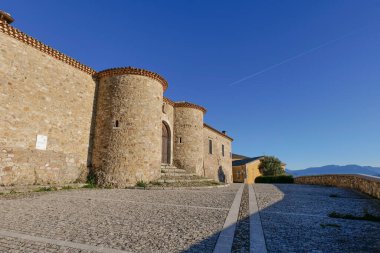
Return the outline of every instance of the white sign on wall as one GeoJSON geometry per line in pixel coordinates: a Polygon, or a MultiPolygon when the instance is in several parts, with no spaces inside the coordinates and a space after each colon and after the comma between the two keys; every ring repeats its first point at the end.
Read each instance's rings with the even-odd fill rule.
{"type": "Polygon", "coordinates": [[[37,135],[36,142],[36,149],[41,150],[46,150],[47,146],[47,136],[43,135],[37,135]]]}

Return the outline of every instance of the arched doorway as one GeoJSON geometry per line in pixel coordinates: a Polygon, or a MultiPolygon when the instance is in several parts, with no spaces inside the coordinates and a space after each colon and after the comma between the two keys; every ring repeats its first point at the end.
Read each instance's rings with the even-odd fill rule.
{"type": "Polygon", "coordinates": [[[170,164],[171,142],[171,136],[169,126],[164,122],[162,122],[162,163],[166,164],[170,164]]]}

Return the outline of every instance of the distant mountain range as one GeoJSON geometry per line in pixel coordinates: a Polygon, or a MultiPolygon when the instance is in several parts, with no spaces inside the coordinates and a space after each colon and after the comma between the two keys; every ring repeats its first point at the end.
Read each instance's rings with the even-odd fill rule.
{"type": "Polygon", "coordinates": [[[328,166],[317,167],[313,167],[301,170],[290,170],[286,169],[286,172],[294,176],[316,175],[327,174],[363,174],[375,176],[379,176],[380,178],[380,167],[363,166],[355,165],[347,165],[343,166],[333,165],[326,165],[328,166]]]}

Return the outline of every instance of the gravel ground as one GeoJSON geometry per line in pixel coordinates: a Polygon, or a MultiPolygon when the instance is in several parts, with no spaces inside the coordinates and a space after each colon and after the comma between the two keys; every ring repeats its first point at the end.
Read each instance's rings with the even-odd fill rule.
{"type": "Polygon", "coordinates": [[[0,237],[0,252],[26,252],[30,253],[51,252],[80,253],[90,253],[91,251],[82,250],[78,249],[51,244],[48,243],[34,242],[22,239],[10,237],[0,237]]]}
{"type": "MultiPolygon", "coordinates": [[[[109,249],[124,250],[130,252],[212,252],[219,234],[240,184],[234,184],[228,187],[205,189],[141,190],[121,189],[87,189],[0,195],[0,252],[61,252],[86,253],[94,251],[82,249],[77,245],[104,247],[106,253],[109,249]],[[61,242],[78,243],[65,246],[61,242]],[[21,235],[34,236],[26,238],[21,235]]],[[[268,252],[380,252],[380,222],[329,218],[328,214],[334,211],[355,215],[363,215],[366,211],[374,215],[380,216],[380,201],[354,191],[332,187],[300,185],[288,185],[254,184],[257,199],[268,252]]],[[[248,190],[245,185],[239,212],[239,219],[233,245],[233,252],[249,252],[249,219],[248,190]]]]}
{"type": "Polygon", "coordinates": [[[232,252],[237,253],[250,252],[250,241],[249,243],[250,236],[250,232],[249,209],[249,198],[248,187],[249,186],[245,185],[241,201],[239,212],[238,221],[235,232],[232,248],[232,252]]]}
{"type": "MultiPolygon", "coordinates": [[[[23,194],[15,194],[10,198],[6,196],[0,196],[0,232],[8,231],[43,238],[134,252],[212,252],[219,234],[235,195],[240,185],[232,185],[224,188],[193,190],[153,190],[89,189],[23,194]]],[[[0,239],[0,252],[91,252],[72,248],[2,235],[0,239]]]]}
{"type": "Polygon", "coordinates": [[[361,252],[380,252],[380,223],[369,221],[329,218],[328,214],[334,211],[341,213],[346,213],[354,215],[363,215],[365,210],[374,215],[380,216],[380,200],[370,198],[364,195],[351,190],[332,187],[315,186],[307,185],[287,185],[255,184],[254,186],[260,211],[261,219],[267,246],[268,252],[361,252]]]}

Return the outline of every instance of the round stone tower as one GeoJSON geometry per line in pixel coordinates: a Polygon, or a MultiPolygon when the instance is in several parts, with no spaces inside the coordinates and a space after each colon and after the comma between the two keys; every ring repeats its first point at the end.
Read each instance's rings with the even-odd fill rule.
{"type": "Polygon", "coordinates": [[[97,183],[102,186],[119,187],[134,185],[141,180],[148,182],[160,177],[162,129],[162,123],[161,119],[163,98],[163,92],[167,87],[167,81],[156,73],[145,70],[128,67],[104,70],[96,74],[98,88],[97,92],[95,118],[94,141],[92,157],[92,165],[97,179],[97,183]]]}
{"type": "Polygon", "coordinates": [[[195,173],[202,176],[203,164],[203,141],[203,117],[206,109],[200,106],[186,102],[176,102],[174,106],[175,111],[174,122],[174,134],[176,138],[174,146],[174,157],[173,162],[176,167],[183,169],[190,173],[195,173]]]}

